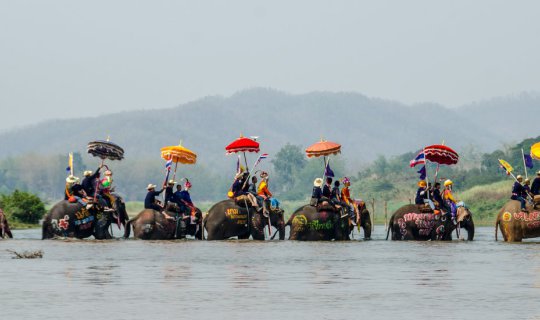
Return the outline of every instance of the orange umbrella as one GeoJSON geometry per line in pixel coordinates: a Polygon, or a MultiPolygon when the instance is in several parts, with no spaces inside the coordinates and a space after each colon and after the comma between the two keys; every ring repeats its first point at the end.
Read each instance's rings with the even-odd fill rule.
{"type": "Polygon", "coordinates": [[[323,140],[320,141],[312,145],[305,150],[308,157],[313,157],[328,156],[334,154],[339,154],[341,150],[341,145],[337,143],[332,142],[323,140]]]}

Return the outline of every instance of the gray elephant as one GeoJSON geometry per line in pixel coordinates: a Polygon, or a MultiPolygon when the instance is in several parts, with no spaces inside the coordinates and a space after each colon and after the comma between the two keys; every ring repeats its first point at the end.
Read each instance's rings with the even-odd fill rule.
{"type": "MultiPolygon", "coordinates": [[[[400,208],[391,216],[388,227],[387,235],[386,239],[388,239],[390,232],[392,240],[452,240],[452,232],[456,229],[457,225],[449,218],[445,215],[437,214],[430,212],[422,212],[418,205],[413,204],[407,205],[400,208]]],[[[465,207],[462,206],[457,208],[456,220],[460,228],[467,230],[467,240],[472,241],[474,237],[474,224],[471,212],[465,207]]]]}
{"type": "Polygon", "coordinates": [[[89,209],[78,203],[70,203],[69,201],[63,200],[53,206],[49,212],[45,215],[42,226],[42,239],[49,239],[57,236],[64,237],[72,237],[81,239],[93,236],[97,239],[111,239],[112,237],[108,230],[112,220],[112,214],[109,212],[104,212],[96,205],[89,209]]]}
{"type": "Polygon", "coordinates": [[[279,235],[279,240],[284,240],[285,234],[285,224],[282,210],[271,210],[269,217],[265,217],[262,213],[258,212],[252,207],[243,207],[239,206],[232,200],[225,200],[216,204],[209,209],[208,213],[204,219],[204,226],[207,231],[207,240],[222,240],[234,237],[238,237],[238,239],[247,239],[251,236],[255,240],[265,240],[264,228],[268,226],[269,223],[276,228],[279,235]]]}
{"type": "MultiPolygon", "coordinates": [[[[195,218],[192,224],[190,215],[185,217],[179,216],[176,220],[166,219],[162,213],[151,209],[145,209],[127,223],[125,230],[124,237],[128,238],[130,235],[131,226],[133,229],[134,237],[139,239],[148,240],[167,240],[185,238],[185,234],[193,236],[197,239],[202,239],[202,213],[197,207],[195,214],[195,218]]],[[[169,216],[175,216],[175,212],[171,211],[168,211],[169,216]]]]}
{"type": "MultiPolygon", "coordinates": [[[[315,241],[346,240],[350,240],[350,233],[352,229],[351,217],[347,214],[342,214],[332,206],[328,205],[324,205],[317,207],[309,205],[305,205],[294,212],[289,219],[286,225],[290,226],[290,235],[289,240],[315,241]]],[[[371,230],[371,224],[369,224],[369,233],[371,230]]]]}
{"type": "Polygon", "coordinates": [[[0,239],[6,238],[13,238],[6,216],[2,210],[0,208],[0,239]]]}

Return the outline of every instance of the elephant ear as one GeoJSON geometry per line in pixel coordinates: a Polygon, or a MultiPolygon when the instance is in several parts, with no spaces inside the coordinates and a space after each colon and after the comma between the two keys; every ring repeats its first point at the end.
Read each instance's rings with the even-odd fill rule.
{"type": "Polygon", "coordinates": [[[469,215],[470,215],[469,211],[465,208],[463,207],[459,207],[457,210],[457,222],[461,222],[462,221],[469,215]]]}

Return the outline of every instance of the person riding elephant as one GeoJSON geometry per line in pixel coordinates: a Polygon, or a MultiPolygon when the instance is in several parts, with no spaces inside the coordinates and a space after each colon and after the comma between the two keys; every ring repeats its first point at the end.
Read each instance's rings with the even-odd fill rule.
{"type": "Polygon", "coordinates": [[[110,239],[112,237],[108,230],[112,220],[111,212],[104,212],[99,210],[99,206],[94,206],[88,209],[80,203],[76,202],[72,203],[68,201],[64,200],[54,205],[45,216],[42,225],[42,239],[49,239],[56,236],[63,237],[73,237],[82,239],[93,236],[97,239],[110,239]]]}
{"type": "Polygon", "coordinates": [[[285,229],[284,214],[282,210],[274,212],[265,218],[261,212],[252,207],[238,206],[234,200],[225,200],[217,203],[210,208],[204,220],[204,226],[207,232],[207,240],[222,240],[234,237],[238,237],[238,239],[247,239],[251,236],[255,240],[265,240],[264,228],[268,225],[270,219],[271,226],[274,226],[279,234],[279,239],[283,240],[285,236],[285,229]]]}
{"type": "Polygon", "coordinates": [[[440,189],[441,185],[438,181],[434,184],[433,193],[433,200],[436,208],[443,209],[444,203],[441,193],[440,189]]]}
{"type": "Polygon", "coordinates": [[[270,212],[270,209],[273,208],[279,209],[281,203],[275,198],[274,198],[272,193],[270,192],[268,182],[269,184],[269,177],[268,173],[263,171],[260,175],[261,181],[258,187],[257,191],[257,195],[261,198],[263,205],[263,209],[266,213],[266,214],[270,212]],[[269,203],[271,208],[270,208],[268,207],[269,203]]]}
{"type": "Polygon", "coordinates": [[[299,208],[293,213],[286,224],[286,226],[290,226],[290,235],[289,240],[315,241],[346,240],[350,240],[350,232],[352,226],[349,215],[342,216],[339,211],[329,204],[316,206],[306,205],[299,208]]]}
{"type": "Polygon", "coordinates": [[[536,176],[532,183],[531,190],[531,194],[532,192],[533,196],[538,195],[540,194],[540,171],[538,171],[536,176]]]}
{"type": "Polygon", "coordinates": [[[515,200],[511,200],[502,207],[497,216],[495,226],[495,238],[497,241],[499,227],[505,241],[512,242],[521,242],[523,239],[540,237],[540,203],[530,204],[528,205],[527,210],[523,210],[519,201],[515,200]]]}
{"type": "Polygon", "coordinates": [[[423,206],[424,204],[428,204],[431,209],[435,211],[435,207],[434,204],[430,198],[429,200],[429,191],[428,186],[425,180],[420,180],[418,183],[418,187],[415,198],[415,204],[418,205],[423,206]]]}
{"type": "Polygon", "coordinates": [[[246,201],[247,200],[250,202],[251,206],[255,208],[255,210],[260,211],[260,208],[257,201],[256,197],[252,193],[248,192],[249,187],[249,183],[247,181],[249,174],[246,170],[246,172],[240,172],[235,176],[235,180],[232,186],[232,190],[233,196],[236,202],[246,201]]]}
{"type": "Polygon", "coordinates": [[[164,203],[164,207],[166,208],[168,203],[170,202],[174,202],[174,190],[173,188],[176,183],[174,180],[169,180],[165,189],[164,203]]]}
{"type": "MultiPolygon", "coordinates": [[[[431,213],[420,213],[417,204],[410,204],[400,208],[391,216],[388,227],[386,240],[391,232],[392,240],[452,240],[452,233],[457,227],[447,216],[431,213]]],[[[474,224],[471,212],[464,206],[457,207],[457,221],[459,224],[459,228],[464,228],[467,232],[468,240],[473,240],[474,236],[474,224]]]]}
{"type": "Polygon", "coordinates": [[[451,217],[452,222],[455,224],[457,223],[456,219],[458,203],[457,199],[454,197],[453,192],[453,181],[449,179],[447,179],[444,183],[445,190],[444,188],[443,195],[444,205],[446,209],[447,214],[451,217]]]}
{"type": "MultiPolygon", "coordinates": [[[[200,240],[203,238],[202,219],[202,213],[200,209],[195,208],[195,223],[191,224],[186,224],[184,229],[181,228],[181,222],[185,220],[181,217],[178,219],[168,219],[161,213],[153,209],[145,209],[136,216],[128,221],[124,233],[124,238],[129,238],[131,232],[131,228],[133,228],[133,237],[136,238],[146,240],[165,240],[180,239],[185,238],[187,234],[200,240]]],[[[170,211],[168,215],[174,215],[174,212],[170,211]]]]}
{"type": "Polygon", "coordinates": [[[165,218],[169,219],[173,219],[172,217],[165,212],[163,207],[159,204],[158,203],[156,197],[160,195],[164,190],[165,192],[165,185],[163,185],[161,191],[155,191],[156,185],[150,183],[147,187],[147,194],[145,197],[144,204],[144,208],[157,211],[159,213],[163,214],[165,218]]]}
{"type": "Polygon", "coordinates": [[[99,180],[101,167],[98,167],[94,173],[92,171],[88,170],[84,171],[84,173],[85,179],[84,177],[81,184],[84,190],[89,197],[94,197],[96,194],[96,181],[99,180]]]}
{"type": "Polygon", "coordinates": [[[322,190],[321,188],[323,181],[321,178],[316,178],[314,181],[314,187],[313,187],[311,199],[310,204],[312,206],[316,206],[321,202],[322,196],[322,190]]]}
{"type": "Polygon", "coordinates": [[[343,184],[343,187],[341,191],[341,199],[348,208],[349,208],[349,212],[354,222],[355,225],[356,223],[356,216],[358,213],[356,209],[356,207],[353,200],[350,195],[350,179],[346,177],[345,176],[342,180],[343,184]]]}
{"type": "Polygon", "coordinates": [[[512,190],[511,198],[510,199],[519,201],[521,205],[521,210],[526,210],[526,198],[523,197],[524,191],[522,183],[523,179],[524,178],[520,175],[516,176],[516,180],[513,185],[512,190]]]}
{"type": "Polygon", "coordinates": [[[1,208],[0,211],[0,239],[9,238],[13,238],[12,232],[11,232],[7,218],[5,214],[1,208]]]}

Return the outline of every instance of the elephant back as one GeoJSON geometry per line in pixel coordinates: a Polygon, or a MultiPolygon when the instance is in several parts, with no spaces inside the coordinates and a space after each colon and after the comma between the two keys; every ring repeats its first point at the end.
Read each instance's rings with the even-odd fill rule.
{"type": "Polygon", "coordinates": [[[49,221],[55,234],[63,236],[73,236],[81,238],[87,237],[93,234],[94,230],[93,229],[96,218],[96,212],[87,210],[84,206],[78,203],[71,203],[65,200],[63,200],[53,206],[45,220],[49,221]]]}

